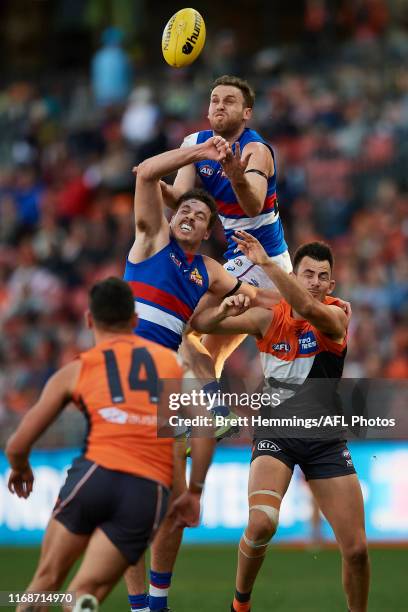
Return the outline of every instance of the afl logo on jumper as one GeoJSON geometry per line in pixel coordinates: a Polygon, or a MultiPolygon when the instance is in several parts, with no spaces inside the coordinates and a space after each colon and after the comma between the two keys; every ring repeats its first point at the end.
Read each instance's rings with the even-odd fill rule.
{"type": "Polygon", "coordinates": [[[281,451],[280,447],[276,444],[273,442],[269,440],[262,440],[258,442],[257,446],[257,450],[259,451],[263,451],[276,452],[281,451]]]}
{"type": "Polygon", "coordinates": [[[200,167],[200,173],[206,176],[212,176],[214,172],[214,168],[213,168],[209,165],[205,165],[200,167]]]}
{"type": "Polygon", "coordinates": [[[275,351],[279,351],[290,352],[291,348],[290,344],[286,342],[282,342],[280,343],[276,343],[272,345],[272,349],[275,351]]]}

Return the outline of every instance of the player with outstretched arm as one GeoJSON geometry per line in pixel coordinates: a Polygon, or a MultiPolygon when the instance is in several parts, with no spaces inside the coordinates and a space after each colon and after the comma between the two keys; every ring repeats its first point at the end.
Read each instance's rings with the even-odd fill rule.
{"type": "MultiPolygon", "coordinates": [[[[217,216],[216,205],[212,197],[203,190],[193,189],[180,194],[175,212],[169,223],[165,214],[165,206],[159,181],[162,177],[184,166],[206,159],[221,161],[228,155],[230,148],[226,140],[219,136],[214,136],[199,144],[189,147],[166,152],[145,160],[137,168],[134,208],[135,216],[135,239],[127,258],[124,277],[129,284],[135,297],[139,320],[135,333],[147,339],[155,341],[172,350],[177,351],[188,328],[188,321],[197,307],[201,307],[207,296],[218,305],[226,295],[231,295],[239,290],[258,302],[279,299],[277,291],[257,288],[232,277],[217,261],[198,253],[202,241],[208,238],[217,216]]],[[[182,537],[182,529],[176,530],[165,519],[154,541],[152,547],[149,595],[145,595],[145,572],[142,560],[125,573],[131,608],[140,612],[166,610],[173,569],[182,537]]],[[[217,385],[213,363],[206,350],[197,350],[194,359],[194,375],[206,381],[205,392],[217,385]]],[[[176,466],[173,484],[173,495],[179,495],[185,487],[185,442],[176,443],[176,466]]],[[[227,407],[218,407],[213,410],[229,413],[227,407]]]]}
{"type": "MultiPolygon", "coordinates": [[[[161,183],[166,204],[173,208],[181,193],[195,186],[204,187],[215,199],[219,218],[223,227],[227,244],[224,267],[233,277],[259,287],[273,287],[273,283],[263,270],[248,259],[233,240],[234,231],[241,229],[249,232],[258,239],[274,262],[288,272],[293,270],[279,213],[276,185],[277,181],[275,156],[271,145],[256,131],[246,127],[252,116],[256,96],[248,82],[235,76],[225,75],[215,80],[211,87],[208,114],[210,129],[188,135],[183,141],[182,148],[204,143],[215,136],[221,136],[228,142],[230,147],[224,159],[216,160],[209,158],[185,165],[178,172],[173,186],[161,183]]],[[[222,368],[226,359],[246,336],[238,335],[206,337],[203,342],[214,359],[217,377],[221,375],[222,368]]]]}
{"type": "MultiPolygon", "coordinates": [[[[334,288],[332,251],[325,243],[315,242],[302,245],[293,256],[294,276],[288,274],[275,264],[255,238],[246,232],[237,232],[236,242],[243,253],[255,264],[261,266],[275,284],[283,297],[282,301],[268,309],[250,307],[250,298],[240,295],[228,297],[221,306],[196,314],[191,324],[202,333],[248,333],[256,337],[267,386],[295,389],[291,398],[285,401],[297,410],[300,392],[305,383],[318,379],[341,379],[347,347],[347,316],[335,299],[330,296],[334,288]]],[[[270,541],[278,527],[280,505],[289,485],[295,464],[299,464],[322,511],[333,529],[342,554],[343,584],[350,612],[366,612],[367,608],[370,570],[364,521],[364,507],[361,489],[343,433],[331,439],[311,439],[273,436],[259,440],[255,436],[248,488],[249,510],[248,524],[239,544],[235,597],[231,608],[232,612],[249,612],[251,605],[251,593],[270,541]]],[[[321,408],[325,408],[331,397],[324,396],[321,408]]],[[[301,407],[307,410],[308,404],[301,407]]]]}

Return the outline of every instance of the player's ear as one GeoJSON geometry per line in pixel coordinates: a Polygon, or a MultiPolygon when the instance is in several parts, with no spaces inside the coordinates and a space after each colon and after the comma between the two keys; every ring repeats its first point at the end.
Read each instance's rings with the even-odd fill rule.
{"type": "Polygon", "coordinates": [[[333,293],[334,289],[336,284],[334,279],[332,279],[331,281],[330,279],[329,289],[327,293],[329,295],[333,293]]]}
{"type": "Polygon", "coordinates": [[[248,108],[244,108],[244,120],[247,121],[251,119],[252,115],[252,108],[246,107],[248,108]]]}
{"type": "Polygon", "coordinates": [[[88,309],[87,309],[84,315],[86,327],[89,329],[93,329],[94,327],[94,321],[90,310],[88,309]]]}

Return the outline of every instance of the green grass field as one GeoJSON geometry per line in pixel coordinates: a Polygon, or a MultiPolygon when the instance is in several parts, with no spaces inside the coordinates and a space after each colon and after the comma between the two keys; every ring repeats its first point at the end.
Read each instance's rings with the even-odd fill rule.
{"type": "MultiPolygon", "coordinates": [[[[334,549],[315,552],[283,549],[276,547],[270,549],[255,590],[253,600],[253,612],[327,612],[346,611],[340,580],[340,557],[334,549]]],[[[234,585],[236,548],[228,546],[208,546],[192,547],[184,546],[180,554],[174,579],[170,602],[173,612],[209,612],[228,611],[234,585]]],[[[408,610],[408,586],[407,573],[408,551],[396,549],[371,549],[372,583],[369,612],[401,612],[408,610]]],[[[37,561],[39,548],[0,548],[0,590],[23,590],[31,577],[37,561]]],[[[104,612],[125,612],[128,608],[126,592],[122,582],[116,588],[102,606],[104,612]]]]}

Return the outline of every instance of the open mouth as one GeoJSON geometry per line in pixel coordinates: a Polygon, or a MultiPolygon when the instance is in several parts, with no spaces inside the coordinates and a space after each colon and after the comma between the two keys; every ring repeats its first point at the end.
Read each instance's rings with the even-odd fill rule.
{"type": "Polygon", "coordinates": [[[193,230],[192,226],[186,223],[182,223],[180,226],[181,231],[186,232],[184,233],[189,233],[193,230]]]}

